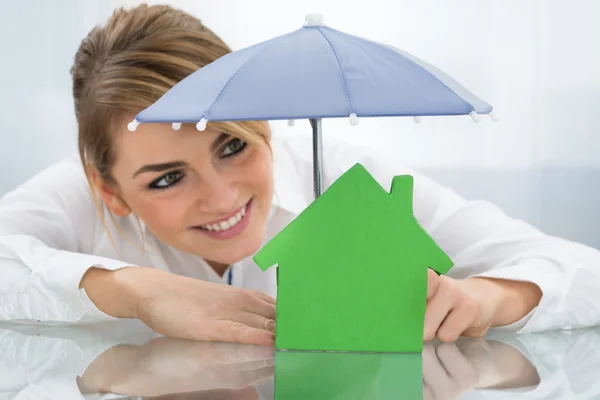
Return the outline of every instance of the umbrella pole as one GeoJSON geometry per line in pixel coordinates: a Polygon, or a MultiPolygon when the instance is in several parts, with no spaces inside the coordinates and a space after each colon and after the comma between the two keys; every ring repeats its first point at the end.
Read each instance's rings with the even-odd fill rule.
{"type": "Polygon", "coordinates": [[[310,119],[310,123],[313,131],[313,182],[315,199],[321,195],[323,191],[323,160],[322,137],[322,122],[320,118],[316,119],[310,119]]]}

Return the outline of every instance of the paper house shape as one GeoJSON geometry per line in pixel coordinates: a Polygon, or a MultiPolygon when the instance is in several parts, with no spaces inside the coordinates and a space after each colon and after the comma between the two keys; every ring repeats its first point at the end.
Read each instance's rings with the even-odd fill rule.
{"type": "Polygon", "coordinates": [[[350,400],[375,399],[381,400],[412,399],[423,399],[422,361],[421,354],[359,353],[278,351],[275,355],[275,400],[339,399],[350,400]]]}
{"type": "Polygon", "coordinates": [[[356,164],[331,185],[327,190],[257,253],[253,259],[261,269],[265,270],[274,265],[278,265],[276,349],[373,352],[422,352],[423,336],[427,286],[427,267],[431,268],[440,274],[446,273],[453,265],[452,261],[418,223],[413,213],[413,177],[409,175],[395,176],[390,194],[379,184],[361,164],[356,164]]]}

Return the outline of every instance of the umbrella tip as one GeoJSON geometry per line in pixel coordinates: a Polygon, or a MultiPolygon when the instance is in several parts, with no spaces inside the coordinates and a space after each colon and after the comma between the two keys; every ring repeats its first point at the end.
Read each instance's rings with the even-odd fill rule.
{"type": "Polygon", "coordinates": [[[204,131],[206,128],[207,122],[206,118],[202,117],[204,118],[199,119],[201,120],[196,124],[196,129],[199,131],[204,131]]]}
{"type": "Polygon", "coordinates": [[[323,15],[318,13],[308,13],[310,14],[306,14],[305,19],[304,27],[315,26],[325,26],[324,19],[323,15]]]}
{"type": "Polygon", "coordinates": [[[140,124],[140,122],[135,119],[134,120],[130,122],[127,126],[127,129],[131,132],[135,131],[140,124]]]}
{"type": "Polygon", "coordinates": [[[472,117],[473,122],[478,123],[481,121],[481,117],[474,111],[471,111],[470,113],[471,119],[472,117]]]}
{"type": "Polygon", "coordinates": [[[413,119],[414,117],[414,122],[415,124],[419,124],[421,121],[421,116],[414,116],[413,119]]]}
{"type": "Polygon", "coordinates": [[[359,124],[359,119],[358,117],[355,113],[351,113],[349,116],[350,124],[353,126],[355,126],[359,124]]]}
{"type": "Polygon", "coordinates": [[[295,125],[295,120],[291,119],[290,118],[287,122],[288,126],[292,127],[293,126],[295,125]]]}
{"type": "Polygon", "coordinates": [[[172,129],[176,131],[177,131],[181,129],[182,123],[172,123],[172,129]]]}
{"type": "Polygon", "coordinates": [[[499,119],[497,115],[496,115],[494,111],[491,111],[489,114],[490,117],[492,121],[497,122],[499,119]]]}

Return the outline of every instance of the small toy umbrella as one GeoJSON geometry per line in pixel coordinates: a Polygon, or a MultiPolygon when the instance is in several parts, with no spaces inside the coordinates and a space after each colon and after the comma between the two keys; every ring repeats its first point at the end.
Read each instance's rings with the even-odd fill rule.
{"type": "Polygon", "coordinates": [[[309,119],[313,130],[314,191],[317,198],[322,192],[323,161],[321,118],[349,117],[351,125],[357,125],[360,117],[413,116],[418,123],[421,116],[448,115],[470,115],[476,123],[480,120],[479,114],[490,114],[493,119],[491,106],[478,98],[445,73],[405,52],[387,45],[350,35],[325,26],[321,14],[308,14],[303,28],[282,36],[227,54],[182,80],[149,107],[138,114],[128,127],[133,132],[141,122],[171,122],[174,130],[180,129],[182,123],[195,123],[198,130],[205,130],[207,121],[219,121],[297,119],[309,119]]]}

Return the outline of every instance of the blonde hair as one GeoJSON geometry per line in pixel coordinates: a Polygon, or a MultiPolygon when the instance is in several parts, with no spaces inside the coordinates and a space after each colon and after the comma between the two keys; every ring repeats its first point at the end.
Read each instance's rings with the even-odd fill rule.
{"type": "MultiPolygon", "coordinates": [[[[153,103],[180,80],[231,51],[223,41],[196,18],[180,10],[167,6],[149,6],[144,4],[128,10],[121,8],[116,10],[104,26],[96,26],[82,42],[75,56],[74,64],[71,70],[75,111],[78,123],[78,144],[80,156],[88,179],[94,200],[105,228],[108,232],[90,176],[95,170],[106,183],[117,185],[111,172],[116,150],[113,145],[114,133],[120,131],[127,115],[136,114],[153,103]]],[[[208,126],[252,144],[269,144],[270,136],[268,125],[263,121],[246,121],[242,122],[211,122],[208,126]]],[[[110,214],[111,218],[117,227],[114,217],[110,214]]]]}

